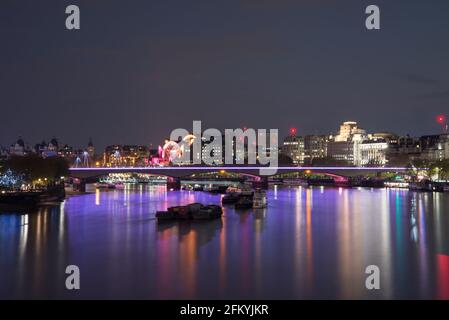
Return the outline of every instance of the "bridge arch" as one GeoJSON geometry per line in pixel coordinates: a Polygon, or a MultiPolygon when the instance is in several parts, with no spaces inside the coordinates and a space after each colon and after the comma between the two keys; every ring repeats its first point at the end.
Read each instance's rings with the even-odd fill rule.
{"type": "Polygon", "coordinates": [[[349,178],[345,176],[341,175],[333,174],[334,173],[320,172],[314,172],[315,174],[324,175],[333,178],[334,182],[339,183],[345,183],[349,181],[349,178]]]}
{"type": "MultiPolygon", "coordinates": [[[[349,178],[346,176],[339,174],[322,171],[312,171],[308,169],[302,169],[299,166],[298,170],[294,171],[293,170],[287,173],[288,174],[305,174],[305,178],[309,175],[321,175],[325,176],[330,177],[336,182],[339,183],[348,182],[349,178]]],[[[275,176],[280,175],[287,174],[285,173],[286,172],[275,175],[275,176]]]]}
{"type": "MultiPolygon", "coordinates": [[[[106,168],[102,167],[98,168],[71,168],[70,176],[81,179],[92,179],[110,173],[145,173],[160,176],[170,177],[172,179],[179,179],[197,173],[202,173],[227,171],[251,177],[256,181],[267,181],[268,176],[261,174],[263,167],[249,166],[219,166],[215,167],[211,166],[175,166],[171,167],[122,167],[106,168]]],[[[278,167],[269,169],[275,172],[269,176],[273,176],[278,174],[300,172],[320,174],[332,177],[337,182],[344,182],[348,181],[350,177],[358,176],[369,173],[392,172],[404,172],[409,169],[402,167],[278,167]]]]}

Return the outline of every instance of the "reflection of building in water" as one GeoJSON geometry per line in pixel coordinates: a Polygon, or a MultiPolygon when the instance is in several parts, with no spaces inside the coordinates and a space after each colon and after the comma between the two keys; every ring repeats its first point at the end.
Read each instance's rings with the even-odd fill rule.
{"type": "Polygon", "coordinates": [[[444,210],[441,205],[444,195],[439,193],[434,193],[433,204],[434,228],[435,235],[436,255],[437,278],[438,290],[438,299],[449,300],[449,217],[444,210]]]}
{"type": "Polygon", "coordinates": [[[410,237],[413,242],[418,242],[418,233],[417,218],[416,199],[417,198],[413,197],[411,198],[410,213],[410,237]]]}
{"type": "MultiPolygon", "coordinates": [[[[62,208],[56,206],[36,209],[28,209],[15,212],[20,214],[0,214],[0,227],[4,225],[12,227],[19,232],[19,237],[13,236],[10,240],[2,243],[2,249],[6,249],[1,252],[1,262],[7,261],[15,266],[12,272],[8,272],[8,278],[2,277],[0,294],[4,293],[3,290],[9,288],[13,294],[20,293],[20,297],[27,299],[31,297],[36,297],[35,294],[39,292],[44,292],[42,285],[49,284],[60,283],[64,284],[65,279],[64,268],[68,265],[66,245],[67,243],[67,235],[64,231],[66,228],[65,215],[62,208]],[[54,270],[55,266],[57,268],[61,266],[61,270],[54,270]]],[[[1,229],[2,241],[4,236],[8,236],[8,234],[3,234],[1,229]]],[[[42,295],[37,298],[45,298],[42,295]]]]}
{"type": "Polygon", "coordinates": [[[449,255],[438,254],[436,255],[437,271],[438,294],[438,299],[444,300],[448,300],[449,298],[449,255]]]}
{"type": "Polygon", "coordinates": [[[307,253],[306,266],[307,274],[309,275],[307,285],[309,289],[313,286],[312,280],[314,277],[314,267],[313,263],[314,259],[313,245],[312,224],[312,219],[313,197],[313,189],[307,188],[305,201],[306,201],[305,207],[306,211],[306,247],[307,253]]]}
{"type": "Polygon", "coordinates": [[[260,209],[254,209],[253,217],[254,221],[254,229],[256,233],[262,233],[265,225],[265,220],[266,216],[267,208],[262,208],[260,209]]]}
{"type": "Polygon", "coordinates": [[[197,235],[196,244],[198,249],[212,240],[216,235],[218,230],[222,230],[223,224],[221,218],[216,220],[206,221],[185,221],[187,222],[179,221],[170,221],[159,223],[157,225],[157,231],[161,233],[165,232],[167,230],[176,231],[180,242],[184,241],[184,238],[189,237],[193,231],[197,235]]]}
{"type": "Polygon", "coordinates": [[[446,214],[444,206],[441,205],[443,202],[446,195],[445,193],[441,193],[435,192],[433,195],[433,203],[432,210],[434,218],[433,228],[435,233],[435,243],[437,252],[444,255],[449,256],[449,215],[446,214]]]}
{"type": "MultiPolygon", "coordinates": [[[[197,266],[197,262],[199,258],[200,247],[211,241],[216,235],[218,230],[222,229],[222,221],[220,219],[211,221],[178,221],[166,222],[157,224],[158,238],[163,241],[158,245],[164,249],[170,242],[170,238],[177,237],[177,248],[176,261],[181,267],[181,272],[180,276],[184,284],[180,287],[187,291],[182,294],[192,297],[196,296],[197,266]]],[[[170,297],[170,292],[177,284],[173,283],[173,272],[172,267],[175,263],[173,256],[162,254],[161,259],[163,267],[159,272],[158,277],[160,280],[159,290],[163,291],[167,291],[167,297],[170,297]]],[[[180,290],[177,286],[176,291],[180,290]]]]}

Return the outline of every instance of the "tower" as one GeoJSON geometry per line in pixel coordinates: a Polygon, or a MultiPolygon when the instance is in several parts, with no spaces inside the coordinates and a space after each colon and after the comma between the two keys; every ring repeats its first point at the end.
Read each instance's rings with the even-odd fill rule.
{"type": "Polygon", "coordinates": [[[95,151],[95,149],[93,145],[92,139],[90,136],[88,144],[87,149],[86,149],[88,154],[91,159],[95,158],[94,157],[95,151]]]}

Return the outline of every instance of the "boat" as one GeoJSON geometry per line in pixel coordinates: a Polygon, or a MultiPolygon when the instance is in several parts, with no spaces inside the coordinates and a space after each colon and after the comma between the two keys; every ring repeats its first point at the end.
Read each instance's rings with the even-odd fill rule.
{"type": "Polygon", "coordinates": [[[37,206],[40,202],[40,196],[44,194],[40,191],[20,192],[22,191],[12,192],[2,191],[0,194],[0,205],[10,205],[33,206],[37,206]]]}
{"type": "Polygon", "coordinates": [[[248,197],[243,196],[239,198],[239,199],[235,204],[235,209],[248,209],[253,207],[253,201],[252,199],[248,197]]]}
{"type": "Polygon", "coordinates": [[[229,186],[212,185],[208,188],[204,190],[207,191],[213,194],[226,194],[228,187],[229,186]]]}
{"type": "Polygon", "coordinates": [[[409,183],[404,181],[386,181],[384,184],[385,187],[390,188],[409,188],[409,183]]]}
{"type": "Polygon", "coordinates": [[[168,212],[172,213],[174,215],[175,219],[183,220],[187,220],[191,218],[191,216],[189,213],[188,207],[186,206],[176,206],[168,208],[168,212]]]}
{"type": "Polygon", "coordinates": [[[254,192],[253,201],[253,208],[257,209],[260,208],[266,208],[267,206],[267,200],[266,193],[264,190],[258,189],[254,192]]]}
{"type": "Polygon", "coordinates": [[[198,211],[204,206],[200,203],[191,203],[186,206],[188,211],[191,213],[193,213],[198,211]]]}
{"type": "Polygon", "coordinates": [[[187,220],[207,220],[220,218],[222,214],[222,207],[215,205],[210,205],[204,206],[200,203],[194,203],[183,206],[178,206],[170,207],[165,211],[156,211],[156,218],[160,221],[187,220]]]}
{"type": "Polygon", "coordinates": [[[157,211],[156,214],[156,218],[159,220],[174,220],[175,218],[175,214],[173,212],[167,211],[157,211]]]}
{"type": "Polygon", "coordinates": [[[254,193],[251,188],[246,187],[244,186],[243,188],[229,187],[227,188],[226,193],[223,197],[222,200],[222,204],[236,204],[242,198],[247,198],[252,201],[252,199],[254,195],[254,193]]]}
{"type": "Polygon", "coordinates": [[[203,191],[204,189],[205,188],[201,185],[194,185],[192,189],[194,191],[203,191]]]}
{"type": "Polygon", "coordinates": [[[244,196],[252,196],[253,194],[252,188],[248,186],[244,185],[241,187],[237,187],[229,186],[226,190],[226,194],[233,194],[231,193],[238,194],[244,196]]]}
{"type": "Polygon", "coordinates": [[[254,193],[251,188],[244,188],[240,193],[241,196],[248,197],[250,198],[253,197],[254,193]]]}
{"type": "Polygon", "coordinates": [[[115,189],[122,190],[126,187],[125,186],[123,183],[119,182],[120,183],[116,183],[114,184],[115,188],[115,189]]]}
{"type": "Polygon", "coordinates": [[[228,186],[226,190],[226,194],[240,193],[241,191],[241,189],[237,187],[232,186],[228,186]]]}
{"type": "Polygon", "coordinates": [[[47,203],[62,201],[65,197],[65,190],[63,185],[58,185],[49,187],[45,190],[29,191],[5,191],[0,192],[0,206],[16,207],[36,207],[40,205],[44,205],[47,203]]]}
{"type": "Polygon", "coordinates": [[[240,194],[238,193],[228,193],[222,197],[222,204],[235,204],[240,198],[240,194]]]}
{"type": "Polygon", "coordinates": [[[65,188],[65,192],[67,193],[71,193],[75,192],[75,189],[73,184],[70,184],[66,183],[64,187],[65,188]]]}
{"type": "Polygon", "coordinates": [[[428,181],[421,181],[419,182],[410,182],[409,185],[409,190],[416,191],[432,191],[433,189],[432,184],[428,181]]]}
{"type": "Polygon", "coordinates": [[[205,220],[216,219],[221,217],[223,212],[221,207],[216,205],[209,205],[201,207],[198,211],[194,211],[192,214],[193,219],[196,220],[205,220]]]}
{"type": "Polygon", "coordinates": [[[115,189],[116,187],[117,186],[111,183],[101,183],[99,182],[94,184],[97,189],[115,189]]]}

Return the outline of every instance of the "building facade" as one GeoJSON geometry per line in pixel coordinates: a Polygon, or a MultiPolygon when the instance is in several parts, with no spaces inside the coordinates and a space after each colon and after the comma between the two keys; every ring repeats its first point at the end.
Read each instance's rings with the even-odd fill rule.
{"type": "Polygon", "coordinates": [[[327,147],[327,156],[335,161],[348,163],[346,164],[350,165],[361,166],[362,159],[361,158],[361,150],[360,146],[363,141],[367,140],[368,137],[365,130],[359,128],[357,122],[351,121],[347,121],[341,124],[339,133],[328,142],[327,147]]]}
{"type": "Polygon", "coordinates": [[[352,165],[355,163],[354,156],[354,143],[351,141],[329,141],[327,146],[327,150],[328,158],[336,162],[341,163],[347,165],[352,165]]]}
{"type": "Polygon", "coordinates": [[[313,164],[315,159],[323,159],[327,157],[327,146],[329,139],[329,137],[325,135],[306,135],[304,138],[304,163],[309,165],[313,164]]]}
{"type": "Polygon", "coordinates": [[[20,137],[19,137],[15,144],[11,145],[9,149],[9,155],[12,156],[22,156],[26,154],[27,152],[27,148],[26,148],[24,140],[20,137]]]}
{"type": "Polygon", "coordinates": [[[284,140],[281,147],[281,154],[282,154],[290,158],[295,165],[303,165],[304,163],[304,154],[305,156],[304,147],[304,139],[301,137],[294,135],[288,135],[284,140]]]}
{"type": "Polygon", "coordinates": [[[375,140],[367,140],[363,142],[359,145],[360,147],[360,166],[385,166],[387,163],[387,156],[388,144],[385,140],[381,139],[377,139],[375,140]]]}
{"type": "Polygon", "coordinates": [[[109,167],[126,167],[145,166],[148,164],[150,152],[146,146],[132,145],[112,145],[106,147],[103,156],[103,165],[109,167]]]}
{"type": "Polygon", "coordinates": [[[449,134],[443,134],[439,135],[432,135],[424,136],[420,137],[419,142],[420,150],[421,154],[420,156],[421,160],[429,161],[431,162],[436,161],[440,161],[444,160],[449,159],[449,134]]]}

